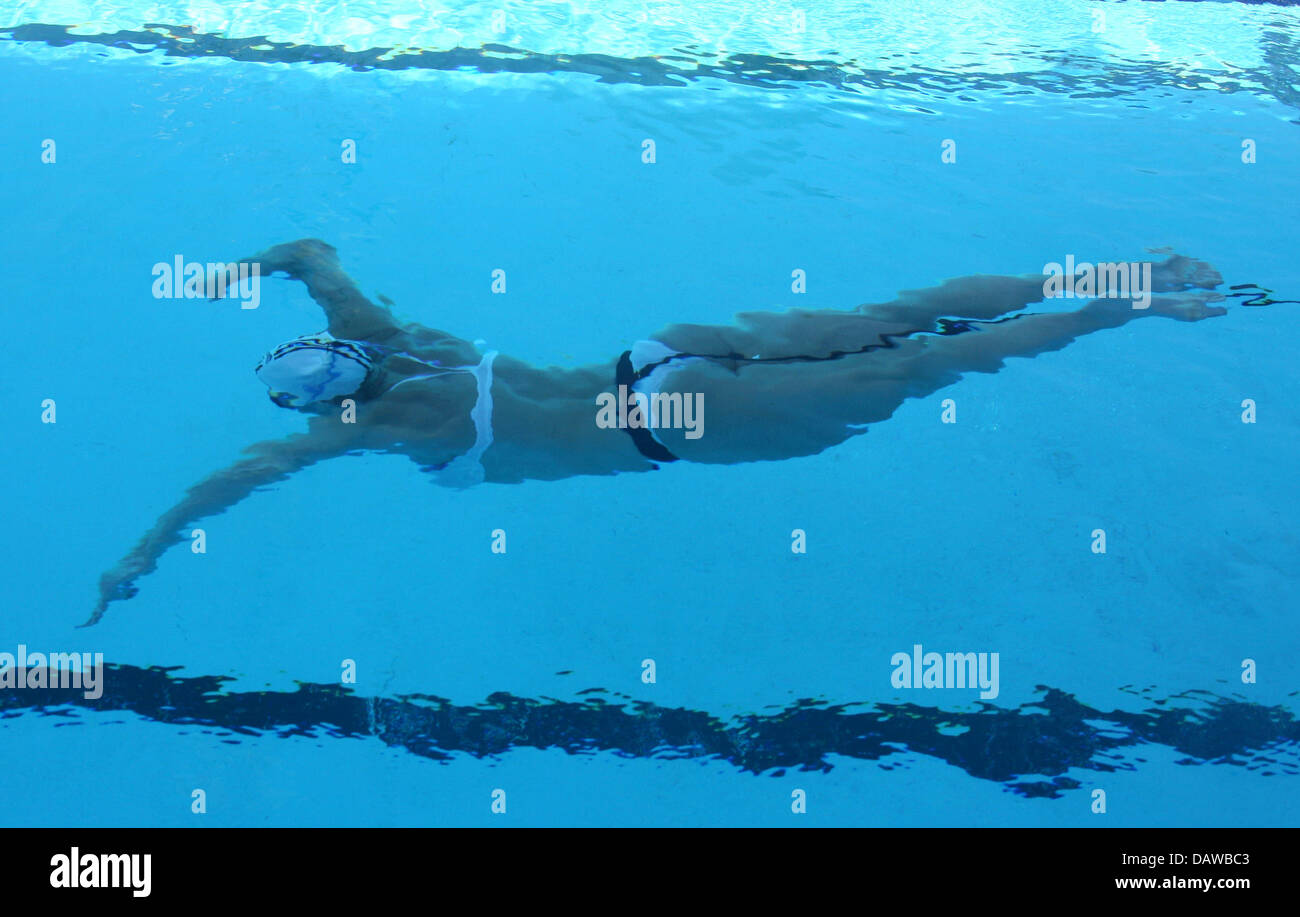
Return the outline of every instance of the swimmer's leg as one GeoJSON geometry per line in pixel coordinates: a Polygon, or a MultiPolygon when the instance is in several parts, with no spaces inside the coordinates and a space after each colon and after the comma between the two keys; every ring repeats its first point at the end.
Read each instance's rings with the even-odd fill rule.
{"type": "Polygon", "coordinates": [[[948,280],[936,288],[902,291],[897,299],[888,303],[866,304],[850,310],[797,308],[779,312],[750,311],[737,313],[731,325],[672,324],[650,338],[682,354],[707,356],[735,371],[747,360],[780,357],[822,358],[831,354],[859,351],[866,347],[888,346],[889,339],[935,329],[940,319],[994,319],[1044,299],[1042,275],[1009,276],[979,275],[948,280]]]}
{"type": "Polygon", "coordinates": [[[949,334],[923,334],[899,339],[893,347],[835,358],[777,363],[740,363],[731,368],[711,360],[686,361],[665,380],[661,392],[679,394],[683,404],[696,404],[698,437],[684,428],[658,429],[655,436],[676,456],[692,462],[729,464],[748,461],[775,460],[817,454],[890,417],[908,399],[923,397],[955,383],[967,372],[997,373],[1008,357],[1028,357],[1060,349],[1083,335],[1120,326],[1139,317],[1160,316],[1191,322],[1226,313],[1220,293],[1194,292],[1152,296],[1148,310],[1133,309],[1130,300],[1096,300],[1074,312],[1021,314],[989,322],[967,321],[970,330],[949,334]]]}
{"type": "Polygon", "coordinates": [[[184,530],[200,519],[222,513],[259,488],[284,480],[296,471],[347,451],[347,444],[333,432],[339,426],[332,419],[314,418],[312,432],[255,444],[244,451],[250,456],[212,475],[190,488],[183,500],[161,516],[150,530],[116,566],[101,577],[99,589],[100,597],[92,616],[81,626],[93,625],[102,618],[110,602],[131,598],[138,590],[134,581],[156,569],[158,560],[166,550],[186,538],[184,530]]]}
{"type": "Polygon", "coordinates": [[[343,270],[334,247],[318,239],[303,239],[274,246],[239,261],[258,263],[261,277],[280,272],[306,284],[309,294],[327,315],[329,332],[336,338],[360,341],[381,342],[398,333],[399,329],[389,310],[368,300],[343,270]]]}
{"type": "MultiPolygon", "coordinates": [[[[894,302],[863,305],[851,310],[816,310],[794,309],[781,312],[738,312],[733,325],[721,326],[686,324],[673,324],[651,337],[682,354],[708,355],[734,370],[747,359],[783,357],[819,358],[832,354],[859,351],[864,347],[891,346],[888,342],[914,333],[937,330],[942,320],[970,320],[987,321],[1003,317],[1044,300],[1045,274],[1020,276],[978,275],[951,279],[934,288],[902,291],[894,302]]],[[[1152,266],[1151,279],[1152,293],[1192,289],[1211,289],[1223,280],[1208,263],[1176,255],[1152,266]]]]}
{"type": "MultiPolygon", "coordinates": [[[[860,305],[855,311],[884,321],[909,322],[915,326],[932,324],[941,318],[987,320],[998,318],[1044,300],[1045,274],[1016,276],[978,275],[951,279],[934,288],[901,291],[896,300],[889,303],[860,305]]],[[[1221,276],[1210,264],[1180,255],[1172,255],[1164,261],[1152,264],[1151,283],[1153,293],[1182,291],[1195,288],[1211,290],[1223,281],[1221,276]]]]}
{"type": "Polygon", "coordinates": [[[1001,369],[1007,357],[1029,357],[1063,348],[1080,337],[1097,331],[1118,327],[1138,318],[1159,316],[1184,321],[1197,321],[1226,314],[1227,309],[1218,304],[1226,298],[1218,292],[1196,291],[1151,296],[1148,309],[1135,309],[1130,299],[1096,299],[1077,311],[1058,313],[1029,313],[990,323],[971,322],[972,331],[955,335],[926,337],[919,353],[906,356],[909,381],[909,397],[926,394],[949,384],[966,372],[994,373],[1001,369]]]}

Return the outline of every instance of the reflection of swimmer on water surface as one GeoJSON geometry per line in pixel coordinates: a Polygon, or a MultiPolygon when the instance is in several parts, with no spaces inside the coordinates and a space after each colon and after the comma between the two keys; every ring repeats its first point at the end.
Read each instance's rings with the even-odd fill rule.
{"type": "Polygon", "coordinates": [[[1222,295],[1211,291],[1223,280],[1208,264],[1176,255],[1152,266],[1148,308],[1135,308],[1134,298],[1095,299],[1073,312],[1017,313],[1044,298],[1044,275],[962,277],[929,289],[905,291],[895,301],[852,309],[740,313],[731,326],[673,324],[606,363],[573,369],[535,367],[437,330],[397,321],[387,309],[366,299],[340,267],[334,248],[318,240],[302,240],[270,248],[247,260],[260,263],[263,276],[278,271],[303,282],[328,317],[328,330],[276,347],[256,368],[276,404],[311,414],[307,432],[251,445],[242,459],[193,486],[116,567],[101,578],[99,602],[88,624],[99,620],[110,602],[135,595],[135,580],[155,569],[158,559],[193,523],[226,510],[253,492],[327,458],[369,451],[405,454],[440,482],[454,487],[654,470],[660,463],[678,461],[728,464],[814,455],[888,418],[905,399],[928,396],[970,372],[997,372],[1007,357],[1027,357],[1061,348],[1083,335],[1154,315],[1192,322],[1225,313],[1222,295]],[[626,422],[628,401],[635,419],[639,405],[659,405],[683,422],[646,426],[626,422]],[[617,430],[605,423],[611,398],[619,399],[617,430]]]}

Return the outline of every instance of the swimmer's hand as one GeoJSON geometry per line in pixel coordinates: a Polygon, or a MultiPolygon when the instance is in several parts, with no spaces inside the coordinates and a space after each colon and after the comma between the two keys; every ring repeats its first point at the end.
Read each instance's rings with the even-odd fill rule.
{"type": "Polygon", "coordinates": [[[87,627],[96,624],[104,615],[110,603],[130,599],[140,591],[135,581],[157,569],[157,560],[168,548],[182,540],[179,534],[161,539],[157,528],[141,539],[134,549],[112,568],[101,576],[99,586],[99,599],[89,619],[78,627],[87,627]]]}
{"type": "Polygon", "coordinates": [[[99,585],[99,600],[89,619],[82,626],[92,626],[102,618],[111,602],[128,600],[137,593],[136,580],[156,570],[158,561],[167,550],[185,540],[185,536],[198,521],[224,512],[258,489],[282,481],[295,472],[320,460],[344,454],[352,447],[353,428],[316,418],[308,433],[254,444],[245,450],[246,457],[193,485],[180,502],[164,513],[128,554],[117,565],[102,576],[99,585]]]}
{"type": "Polygon", "coordinates": [[[138,593],[139,587],[134,584],[134,580],[150,571],[140,565],[131,565],[128,557],[111,571],[104,574],[101,578],[99,587],[100,597],[90,618],[78,627],[92,626],[102,618],[106,611],[110,602],[129,599],[138,593]]]}
{"type": "MultiPolygon", "coordinates": [[[[306,238],[270,247],[239,261],[258,265],[259,276],[266,277],[279,272],[306,284],[310,296],[322,308],[328,322],[328,331],[337,338],[347,340],[380,341],[398,332],[397,325],[389,309],[368,300],[342,268],[335,248],[320,239],[306,238]]],[[[229,271],[222,273],[214,299],[222,298],[230,278],[229,271]]]]}
{"type": "MultiPolygon", "coordinates": [[[[252,255],[238,259],[235,263],[257,263],[260,276],[265,277],[278,272],[300,279],[314,268],[334,269],[337,264],[337,253],[334,247],[319,239],[309,238],[273,246],[252,255]]],[[[222,272],[218,277],[218,285],[212,299],[223,298],[230,278],[228,273],[222,272]]]]}

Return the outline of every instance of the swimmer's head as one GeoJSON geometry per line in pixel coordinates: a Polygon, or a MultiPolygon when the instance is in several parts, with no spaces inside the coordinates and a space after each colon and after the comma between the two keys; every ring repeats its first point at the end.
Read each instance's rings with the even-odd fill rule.
{"type": "Polygon", "coordinates": [[[327,333],[304,336],[282,344],[264,356],[255,369],[257,376],[270,390],[271,400],[280,407],[299,408],[356,393],[368,378],[373,366],[372,358],[360,343],[336,339],[327,333]]]}

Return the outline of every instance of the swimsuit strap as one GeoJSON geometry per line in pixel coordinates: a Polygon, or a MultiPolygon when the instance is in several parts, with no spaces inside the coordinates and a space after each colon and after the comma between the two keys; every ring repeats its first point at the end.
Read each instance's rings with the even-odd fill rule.
{"type": "Polygon", "coordinates": [[[458,488],[465,488],[483,482],[485,478],[485,470],[480,459],[493,442],[492,416],[493,404],[491,391],[492,379],[492,364],[498,352],[494,350],[485,353],[479,364],[471,370],[476,379],[477,393],[476,401],[470,415],[475,427],[475,442],[467,452],[455,458],[436,473],[439,483],[458,488]]]}
{"type": "MultiPolygon", "coordinates": [[[[626,426],[625,430],[631,437],[635,446],[642,455],[654,462],[672,462],[680,460],[654,437],[648,428],[626,426]]],[[[649,375],[655,366],[651,364],[644,366],[639,372],[634,369],[632,361],[632,351],[628,350],[620,357],[616,369],[615,386],[626,385],[629,392],[634,391],[634,384],[649,375]]]]}

